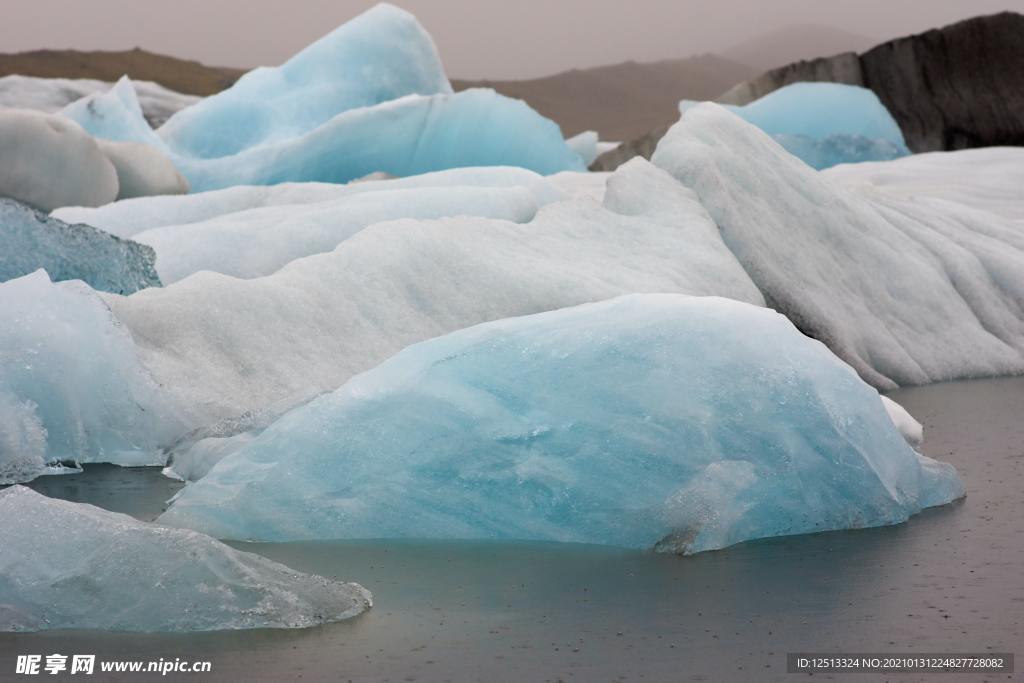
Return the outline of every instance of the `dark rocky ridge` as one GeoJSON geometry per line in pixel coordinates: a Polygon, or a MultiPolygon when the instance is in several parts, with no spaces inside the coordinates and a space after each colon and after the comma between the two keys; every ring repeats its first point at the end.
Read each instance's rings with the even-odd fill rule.
{"type": "MultiPolygon", "coordinates": [[[[827,81],[864,86],[875,92],[899,124],[909,147],[914,153],[1000,145],[1024,146],[1024,15],[1007,11],[998,14],[973,18],[941,28],[884,43],[860,55],[848,52],[825,58],[799,62],[769,71],[755,79],[737,85],[716,100],[722,103],[743,105],[788,84],[803,81],[827,81]]],[[[612,170],[634,155],[649,157],[666,129],[659,129],[633,140],[595,160],[592,170],[612,170]]]]}

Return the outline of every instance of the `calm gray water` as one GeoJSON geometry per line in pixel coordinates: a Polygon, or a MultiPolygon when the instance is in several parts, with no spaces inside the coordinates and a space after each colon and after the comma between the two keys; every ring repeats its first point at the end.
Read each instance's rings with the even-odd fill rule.
{"type": "MultiPolygon", "coordinates": [[[[12,679],[17,653],[96,653],[101,659],[210,659],[213,673],[181,675],[176,679],[246,681],[769,681],[801,678],[784,672],[786,651],[866,652],[1009,651],[1024,652],[1024,378],[942,384],[900,391],[892,395],[926,425],[925,453],[956,464],[967,485],[968,499],[949,507],[929,511],[901,526],[759,541],[686,559],[594,546],[528,543],[352,542],[277,544],[234,544],[303,570],[358,581],[375,593],[375,609],[352,621],[303,631],[260,631],[193,634],[115,634],[75,631],[0,636],[0,680],[12,679]]],[[[153,470],[90,468],[82,476],[43,478],[34,486],[45,493],[100,505],[151,519],[177,487],[153,470]]],[[[883,676],[815,676],[818,680],[1019,680],[1018,676],[883,676]]],[[[161,677],[134,674],[108,679],[97,673],[85,680],[147,680],[161,677]]]]}

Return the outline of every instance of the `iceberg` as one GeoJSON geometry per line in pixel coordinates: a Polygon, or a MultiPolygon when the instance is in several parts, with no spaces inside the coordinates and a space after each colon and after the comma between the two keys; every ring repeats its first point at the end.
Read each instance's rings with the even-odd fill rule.
{"type": "Polygon", "coordinates": [[[100,148],[114,166],[117,173],[119,187],[117,200],[157,195],[167,195],[184,194],[189,191],[189,183],[176,168],[167,156],[154,147],[139,142],[98,140],[100,148]]]}
{"type": "Polygon", "coordinates": [[[196,428],[272,405],[287,409],[336,387],[412,343],[489,320],[549,310],[635,292],[674,292],[703,295],[716,294],[763,305],[764,299],[722,241],[719,231],[693,193],[648,162],[638,159],[609,176],[603,204],[586,197],[547,204],[527,224],[477,217],[388,221],[365,228],[328,253],[297,259],[270,276],[243,280],[203,271],[163,288],[151,288],[126,297],[105,295],[106,302],[137,344],[141,362],[188,416],[189,427],[196,428]]]}
{"type": "Polygon", "coordinates": [[[585,166],[589,167],[596,159],[599,156],[618,147],[619,142],[609,142],[600,140],[597,132],[588,130],[580,133],[570,138],[566,139],[566,144],[581,157],[585,166]]]}
{"type": "Polygon", "coordinates": [[[164,463],[162,447],[181,431],[181,423],[146,370],[140,365],[132,339],[93,289],[78,281],[52,283],[43,270],[0,284],[0,391],[0,472],[8,472],[1,484],[28,480],[40,473],[38,464],[107,462],[125,465],[151,465],[164,463]]]}
{"type": "Polygon", "coordinates": [[[597,543],[691,554],[756,538],[899,523],[926,507],[948,503],[965,493],[954,469],[912,451],[891,422],[877,392],[819,342],[806,338],[784,317],[767,309],[717,297],[647,294],[483,324],[412,346],[333,392],[287,414],[180,492],[158,522],[226,538],[273,540],[412,537],[417,538],[521,539],[597,543]]]}
{"type": "Polygon", "coordinates": [[[98,629],[118,631],[199,631],[260,628],[303,628],[354,617],[371,607],[372,595],[359,585],[298,572],[254,554],[238,551],[202,534],[148,524],[89,505],[47,498],[20,485],[0,492],[0,543],[5,551],[0,557],[0,632],[58,629],[98,629]]]}
{"type": "Polygon", "coordinates": [[[345,111],[304,135],[248,148],[232,156],[204,159],[176,156],[172,158],[197,192],[233,186],[305,181],[344,183],[379,171],[399,177],[464,166],[517,166],[545,174],[569,170],[585,171],[581,158],[566,145],[557,124],[539,115],[522,101],[508,98],[488,89],[472,89],[457,93],[428,96],[410,95],[373,106],[345,111]]]}
{"type": "Polygon", "coordinates": [[[455,216],[478,216],[524,223],[532,219],[539,208],[532,193],[524,187],[494,188],[452,187],[383,191],[355,194],[341,199],[298,206],[290,205],[247,210],[201,222],[177,226],[167,226],[136,234],[133,239],[152,247],[157,255],[157,270],[163,282],[169,284],[200,271],[212,271],[242,278],[253,278],[271,274],[292,261],[307,256],[330,251],[369,225],[404,218],[428,219],[455,216]]]}
{"type": "Polygon", "coordinates": [[[434,42],[412,14],[384,2],[368,10],[302,50],[280,67],[255,69],[242,76],[233,86],[175,114],[158,132],[170,147],[185,155],[200,158],[226,157],[261,144],[279,142],[308,133],[346,110],[368,107],[409,95],[448,94],[452,92],[434,42]]]}
{"type": "Polygon", "coordinates": [[[795,159],[763,132],[715,104],[705,104],[687,111],[659,144],[652,161],[694,190],[716,223],[726,243],[772,307],[789,317],[803,332],[823,342],[858,371],[865,380],[881,389],[945,380],[1024,373],[1024,236],[1016,225],[992,213],[946,201],[911,199],[844,186],[795,159]]]}
{"type": "Polygon", "coordinates": [[[867,163],[836,166],[827,170],[826,177],[845,186],[867,192],[873,191],[896,198],[908,200],[949,201],[972,208],[990,212],[1010,221],[1024,222],[1024,147],[989,147],[985,148],[918,154],[891,162],[867,163]]]}
{"type": "Polygon", "coordinates": [[[518,166],[546,174],[568,170],[585,171],[581,157],[567,146],[557,125],[534,111],[525,102],[504,97],[489,89],[475,89],[453,94],[431,39],[411,14],[384,3],[349,21],[278,68],[252,70],[230,88],[178,112],[155,133],[146,122],[130,82],[124,79],[112,90],[69,105],[62,112],[98,138],[144,143],[166,152],[196,192],[237,186],[309,181],[342,183],[377,173],[406,176],[462,166],[518,166]]]}
{"type": "MultiPolygon", "coordinates": [[[[115,85],[109,82],[91,79],[46,78],[17,75],[0,76],[0,107],[33,109],[49,113],[57,113],[68,105],[84,97],[109,91],[115,85]]],[[[150,81],[133,80],[132,84],[146,120],[154,129],[160,126],[174,113],[201,100],[198,96],[182,94],[150,81]]]]}
{"type": "Polygon", "coordinates": [[[30,110],[0,109],[0,156],[3,160],[0,170],[0,196],[15,199],[45,211],[68,205],[97,206],[113,201],[118,194],[118,180],[115,168],[92,137],[77,124],[64,117],[30,110]]]}
{"type": "MultiPolygon", "coordinates": [[[[784,86],[744,106],[724,105],[727,109],[771,136],[788,151],[815,169],[823,169],[837,164],[896,159],[909,154],[901,131],[895,120],[875,94],[867,88],[845,84],[816,82],[800,82],[784,86]]],[[[680,104],[680,113],[684,114],[700,103],[684,99],[680,104]]]]}
{"type": "Polygon", "coordinates": [[[128,77],[124,75],[109,91],[94,93],[70,104],[59,113],[63,116],[76,122],[88,133],[94,137],[106,140],[142,143],[165,152],[168,148],[161,138],[155,133],[146,120],[133,83],[128,77]]]}
{"type": "Polygon", "coordinates": [[[827,169],[840,164],[853,164],[894,160],[909,155],[909,150],[888,140],[849,135],[832,135],[819,139],[804,135],[777,134],[773,137],[786,151],[800,159],[810,167],[819,170],[827,169]]]}
{"type": "Polygon", "coordinates": [[[86,225],[70,225],[13,200],[0,198],[0,282],[22,277],[43,268],[53,281],[82,280],[94,289],[119,294],[130,294],[143,288],[161,285],[154,263],[153,248],[111,235],[86,225]]]}
{"type": "MultiPolygon", "coordinates": [[[[66,207],[53,211],[53,216],[69,223],[84,223],[122,237],[132,237],[139,233],[161,227],[198,223],[245,210],[269,207],[292,206],[330,201],[372,192],[416,189],[461,187],[484,188],[525,187],[541,205],[565,198],[568,193],[563,186],[560,174],[546,178],[525,169],[512,167],[453,168],[404,178],[355,182],[340,184],[313,182],[285,183],[269,186],[239,186],[182,196],[157,196],[117,202],[100,207],[66,207]]],[[[570,173],[566,176],[579,176],[583,181],[601,174],[570,173]]]]}

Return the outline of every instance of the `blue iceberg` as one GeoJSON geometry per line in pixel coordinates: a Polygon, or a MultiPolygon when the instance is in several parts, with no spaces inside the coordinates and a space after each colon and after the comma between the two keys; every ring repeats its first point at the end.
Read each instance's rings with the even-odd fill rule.
{"type": "Polygon", "coordinates": [[[131,335],[121,326],[96,292],[79,281],[52,283],[43,270],[0,284],[0,436],[0,484],[28,481],[42,473],[44,466],[59,463],[107,462],[125,465],[152,465],[164,463],[163,448],[182,428],[156,384],[139,362],[131,335]]]}
{"type": "MultiPolygon", "coordinates": [[[[789,152],[814,168],[821,169],[844,163],[892,160],[909,154],[900,128],[886,108],[871,90],[857,86],[819,82],[798,82],[778,89],[746,105],[723,105],[729,110],[773,137],[789,152]]],[[[683,115],[698,103],[684,99],[679,105],[683,115]]]]}
{"type": "Polygon", "coordinates": [[[367,107],[409,95],[451,94],[452,90],[431,37],[410,13],[388,4],[380,4],[344,24],[299,52],[278,68],[258,68],[245,74],[231,87],[173,115],[158,132],[170,147],[184,154],[201,158],[228,157],[253,146],[294,138],[315,129],[343,111],[367,107]]]}
{"type": "Polygon", "coordinates": [[[347,23],[294,56],[281,67],[252,70],[229,89],[177,112],[156,133],[149,128],[130,82],[122,80],[113,90],[70,105],[62,113],[99,138],[146,143],[167,153],[196,193],[243,184],[270,185],[286,182],[311,181],[342,183],[377,172],[405,176],[463,166],[517,166],[545,174],[568,170],[585,171],[584,159],[564,141],[559,127],[522,102],[483,88],[453,94],[431,38],[411,14],[383,3],[347,23]]]}
{"type": "Polygon", "coordinates": [[[802,335],[785,317],[766,309],[726,299],[649,293],[488,323],[414,345],[335,391],[289,413],[213,467],[205,477],[186,487],[159,521],[225,538],[275,540],[391,537],[525,539],[598,543],[688,553],[718,548],[753,538],[899,523],[925,507],[946,503],[964,494],[955,469],[920,455],[909,447],[888,416],[879,395],[823,345],[802,335]]]}
{"type": "Polygon", "coordinates": [[[346,111],[315,129],[300,136],[253,147],[231,156],[209,159],[174,157],[175,163],[188,179],[194,191],[214,190],[236,185],[270,185],[284,182],[311,181],[342,183],[379,171],[398,177],[464,166],[519,166],[545,175],[567,170],[585,171],[582,158],[565,144],[558,125],[534,111],[524,102],[499,95],[490,89],[473,89],[453,94],[427,96],[411,95],[374,106],[346,111]]]}

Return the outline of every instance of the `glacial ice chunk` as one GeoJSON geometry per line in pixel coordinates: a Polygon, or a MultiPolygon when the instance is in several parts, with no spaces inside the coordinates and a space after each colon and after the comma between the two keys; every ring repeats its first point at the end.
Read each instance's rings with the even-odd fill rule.
{"type": "Polygon", "coordinates": [[[257,628],[303,628],[354,617],[370,607],[373,596],[357,584],[300,573],[254,554],[238,551],[202,534],[145,523],[89,505],[48,498],[20,485],[0,491],[0,545],[5,550],[0,556],[0,631],[35,631],[53,629],[98,629],[120,631],[200,631],[257,628]]]}
{"type": "MultiPolygon", "coordinates": [[[[845,84],[816,82],[798,82],[778,89],[746,105],[722,105],[771,136],[788,151],[815,169],[823,169],[837,164],[895,159],[909,154],[901,131],[895,120],[875,94],[867,88],[845,84]]],[[[679,105],[682,115],[700,103],[684,99],[679,105]]]]}
{"type": "Polygon", "coordinates": [[[70,225],[13,200],[0,198],[0,282],[24,276],[44,268],[53,281],[82,280],[95,289],[120,294],[129,294],[144,288],[161,285],[154,266],[154,252],[150,247],[111,235],[86,225],[70,225]]]}
{"type": "Polygon", "coordinates": [[[884,390],[909,384],[1024,372],[1024,238],[1018,226],[992,213],[963,205],[923,197],[907,198],[866,188],[847,187],[797,161],[764,133],[715,104],[705,104],[687,111],[660,142],[652,160],[697,193],[729,246],[772,307],[789,317],[803,332],[822,341],[858,371],[865,380],[884,390]]]}
{"type": "Polygon", "coordinates": [[[164,288],[152,288],[128,297],[106,297],[110,307],[138,345],[141,361],[188,415],[191,429],[277,404],[285,409],[339,386],[354,374],[368,369],[409,344],[484,321],[554,309],[633,292],[671,292],[724,295],[762,305],[764,299],[722,241],[719,231],[695,196],[666,173],[638,159],[609,176],[603,204],[586,197],[547,204],[527,224],[477,217],[390,221],[367,227],[328,253],[297,259],[270,276],[244,280],[202,271],[164,288]]]}
{"type": "Polygon", "coordinates": [[[113,201],[119,192],[117,174],[113,165],[100,149],[96,141],[74,122],[63,117],[30,110],[0,109],[0,197],[9,197],[46,211],[62,206],[97,206],[113,201]]]}
{"type": "Polygon", "coordinates": [[[0,284],[0,424],[0,469],[24,473],[7,479],[29,480],[34,474],[19,464],[29,453],[33,462],[107,462],[126,465],[163,464],[162,447],[181,431],[181,424],[138,359],[130,335],[114,318],[96,292],[78,280],[53,284],[42,270],[0,284]]]}
{"type": "Polygon", "coordinates": [[[893,426],[877,393],[823,345],[802,335],[786,318],[770,310],[726,299],[651,293],[483,324],[412,346],[333,392],[287,414],[181,492],[158,521],[226,538],[275,540],[388,537],[525,539],[596,543],[694,553],[755,538],[898,523],[924,508],[963,496],[963,487],[953,467],[917,455],[893,426]]]}
{"type": "Polygon", "coordinates": [[[158,132],[172,148],[186,155],[204,158],[231,156],[256,145],[279,142],[308,133],[344,111],[374,105],[409,95],[448,94],[452,93],[434,42],[412,14],[383,2],[353,19],[307,47],[279,67],[254,69],[241,77],[233,86],[175,114],[158,132]]]}

